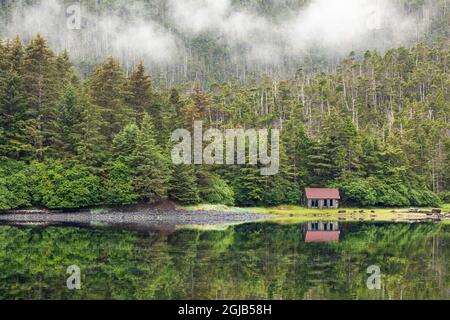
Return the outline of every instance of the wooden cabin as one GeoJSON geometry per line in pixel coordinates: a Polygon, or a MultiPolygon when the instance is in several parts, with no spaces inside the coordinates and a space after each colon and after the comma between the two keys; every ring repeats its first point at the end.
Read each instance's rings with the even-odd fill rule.
{"type": "Polygon", "coordinates": [[[309,208],[326,209],[335,209],[339,208],[339,204],[341,199],[339,189],[331,188],[306,188],[305,191],[303,201],[305,206],[309,208]]]}

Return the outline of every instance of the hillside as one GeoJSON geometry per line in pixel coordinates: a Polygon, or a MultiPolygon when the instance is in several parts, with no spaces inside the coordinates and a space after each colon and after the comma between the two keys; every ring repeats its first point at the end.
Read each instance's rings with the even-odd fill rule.
{"type": "Polygon", "coordinates": [[[449,70],[450,56],[448,40],[437,42],[432,46],[420,44],[409,49],[401,48],[389,50],[383,55],[368,50],[361,59],[350,53],[333,71],[313,74],[300,70],[293,76],[280,81],[262,76],[263,81],[245,84],[227,82],[202,89],[198,81],[181,87],[159,88],[154,85],[144,66],[139,64],[129,77],[115,58],[109,58],[95,67],[86,80],[80,78],[66,53],[55,54],[43,37],[37,36],[27,44],[18,39],[0,42],[0,209],[40,206],[52,208],[75,208],[99,205],[124,205],[141,201],[156,202],[167,198],[182,203],[206,202],[248,206],[298,203],[304,186],[335,186],[341,189],[346,204],[361,206],[435,206],[448,198],[450,176],[449,101],[449,70]],[[280,169],[279,175],[261,176],[259,166],[176,166],[170,161],[171,133],[178,128],[192,129],[195,120],[203,120],[205,128],[281,128],[280,169]]]}

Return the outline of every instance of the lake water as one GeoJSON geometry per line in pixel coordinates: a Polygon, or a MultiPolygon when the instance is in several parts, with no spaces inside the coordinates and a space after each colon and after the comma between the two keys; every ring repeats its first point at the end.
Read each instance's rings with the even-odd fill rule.
{"type": "Polygon", "coordinates": [[[413,224],[347,223],[324,230],[313,224],[283,225],[268,223],[250,223],[214,231],[180,230],[170,227],[154,229],[60,226],[32,227],[0,226],[0,299],[450,299],[450,226],[439,224],[413,224]],[[72,265],[80,266],[81,274],[81,290],[68,290],[67,285],[67,268],[72,265]],[[379,267],[381,290],[369,290],[367,284],[369,276],[366,269],[371,266],[379,267]]]}

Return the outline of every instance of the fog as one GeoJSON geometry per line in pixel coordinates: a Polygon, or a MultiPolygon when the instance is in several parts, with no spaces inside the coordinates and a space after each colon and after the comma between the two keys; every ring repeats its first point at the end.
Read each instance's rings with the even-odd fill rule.
{"type": "MultiPolygon", "coordinates": [[[[39,32],[48,38],[51,46],[58,51],[68,49],[74,58],[80,60],[97,60],[108,55],[116,56],[126,63],[132,63],[141,58],[149,64],[168,65],[188,60],[190,40],[206,34],[219,44],[229,48],[231,58],[258,64],[276,64],[286,60],[298,58],[314,48],[320,48],[329,55],[344,55],[354,50],[377,49],[382,51],[388,48],[406,45],[418,39],[429,24],[430,17],[422,16],[418,18],[409,15],[398,8],[390,0],[313,0],[300,9],[290,10],[282,15],[265,16],[252,9],[233,5],[231,0],[167,0],[141,1],[118,1],[111,10],[96,8],[93,1],[82,1],[80,29],[69,27],[76,25],[78,16],[67,9],[73,3],[55,0],[41,0],[30,6],[17,5],[4,23],[0,35],[4,37],[20,36],[26,41],[39,32]]],[[[433,8],[426,11],[433,15],[433,8]]]]}
{"type": "Polygon", "coordinates": [[[276,22],[270,21],[251,12],[234,10],[230,0],[188,0],[184,1],[170,0],[170,17],[179,29],[195,34],[206,32],[216,33],[223,42],[232,46],[247,47],[247,58],[265,61],[273,59],[277,60],[286,56],[297,56],[314,47],[319,46],[333,53],[347,53],[352,50],[369,48],[383,49],[387,46],[397,46],[405,44],[414,39],[424,26],[424,21],[419,21],[402,13],[387,0],[314,0],[305,9],[294,12],[276,22]]]}
{"type": "Polygon", "coordinates": [[[14,9],[10,18],[1,34],[7,37],[13,37],[18,35],[26,41],[39,33],[43,34],[49,41],[52,47],[58,51],[68,49],[71,55],[77,58],[84,59],[103,57],[109,55],[117,55],[121,57],[132,56],[145,58],[157,63],[167,63],[171,61],[176,50],[175,37],[157,23],[143,19],[139,12],[141,7],[137,1],[131,9],[131,13],[136,13],[131,20],[127,19],[111,12],[99,12],[93,13],[83,6],[80,11],[69,11],[75,3],[64,4],[64,1],[52,0],[44,0],[30,6],[19,6],[14,9]]]}

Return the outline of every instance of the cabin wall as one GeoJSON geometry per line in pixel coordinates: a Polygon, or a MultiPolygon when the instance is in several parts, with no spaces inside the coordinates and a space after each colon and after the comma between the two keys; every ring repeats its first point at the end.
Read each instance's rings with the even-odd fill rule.
{"type": "MultiPolygon", "coordinates": [[[[330,207],[329,200],[327,200],[327,206],[325,206],[325,199],[318,199],[318,209],[338,209],[339,207],[339,200],[337,200],[333,199],[333,205],[331,206],[330,207]]],[[[312,204],[314,199],[304,199],[304,205],[308,208],[313,208],[312,204]]]]}

